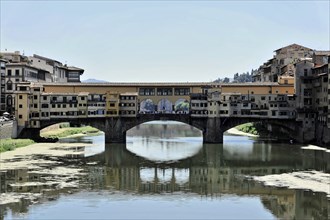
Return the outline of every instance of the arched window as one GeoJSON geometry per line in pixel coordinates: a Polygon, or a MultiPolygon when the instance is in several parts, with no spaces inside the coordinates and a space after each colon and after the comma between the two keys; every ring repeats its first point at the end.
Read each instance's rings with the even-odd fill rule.
{"type": "Polygon", "coordinates": [[[9,80],[7,83],[7,90],[12,90],[13,89],[12,86],[12,81],[9,80]]]}
{"type": "Polygon", "coordinates": [[[12,97],[13,96],[9,95],[7,97],[7,106],[12,106],[12,97]]]}

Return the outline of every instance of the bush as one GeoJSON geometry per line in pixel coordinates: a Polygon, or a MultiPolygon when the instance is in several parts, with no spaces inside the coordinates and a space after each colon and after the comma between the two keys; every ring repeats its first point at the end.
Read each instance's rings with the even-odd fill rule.
{"type": "Polygon", "coordinates": [[[257,135],[259,135],[258,129],[256,127],[253,123],[245,123],[247,124],[243,124],[238,126],[237,127],[238,130],[243,132],[252,134],[257,135]]]}
{"type": "Polygon", "coordinates": [[[33,140],[27,139],[5,139],[0,141],[0,152],[10,151],[20,147],[24,147],[32,144],[35,143],[33,140]]]}
{"type": "Polygon", "coordinates": [[[66,128],[70,127],[70,123],[66,122],[68,123],[61,123],[59,126],[59,128],[66,128]]]}

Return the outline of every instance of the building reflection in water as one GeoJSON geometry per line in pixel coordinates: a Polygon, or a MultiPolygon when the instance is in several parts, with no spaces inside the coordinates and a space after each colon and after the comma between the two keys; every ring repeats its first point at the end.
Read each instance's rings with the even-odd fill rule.
{"type": "MultiPolygon", "coordinates": [[[[259,197],[264,206],[278,218],[289,219],[327,219],[330,214],[330,203],[325,193],[315,193],[310,191],[271,187],[267,187],[246,177],[258,175],[279,174],[295,170],[316,169],[329,173],[329,161],[326,153],[301,150],[299,146],[260,142],[244,137],[227,136],[225,139],[225,144],[205,144],[194,154],[188,154],[184,151],[176,151],[179,160],[168,160],[168,155],[174,155],[175,148],[168,147],[165,156],[166,160],[154,160],[139,156],[129,151],[124,144],[106,144],[104,152],[79,160],[85,163],[79,163],[79,167],[84,168],[88,174],[81,179],[80,190],[95,190],[124,191],[136,194],[151,194],[174,193],[178,194],[193,193],[201,196],[221,199],[221,196],[226,195],[250,196],[259,197]],[[226,138],[230,139],[228,144],[226,138]]],[[[21,192],[44,193],[55,199],[71,189],[58,189],[52,185],[31,185],[24,186],[24,182],[41,182],[47,179],[45,175],[31,172],[26,169],[19,169],[0,173],[1,193],[8,192],[21,192]]],[[[4,214],[4,209],[9,207],[14,212],[28,212],[27,207],[31,203],[27,200],[20,200],[19,204],[0,206],[0,211],[4,214]]],[[[162,134],[164,138],[173,137],[170,130],[162,134]]],[[[150,143],[149,148],[156,145],[147,137],[144,143],[150,143]]],[[[156,135],[158,131],[153,131],[156,135]]]]}
{"type": "Polygon", "coordinates": [[[243,145],[233,142],[229,144],[204,144],[201,150],[193,156],[171,163],[163,163],[155,162],[144,157],[140,157],[126,149],[124,145],[113,144],[107,145],[104,154],[104,167],[90,167],[90,174],[94,173],[94,169],[101,169],[104,179],[98,179],[93,187],[108,188],[123,191],[136,192],[140,194],[169,193],[184,193],[189,192],[198,194],[202,196],[219,198],[226,194],[232,194],[244,196],[258,196],[266,208],[279,218],[292,219],[310,218],[315,219],[327,219],[329,214],[329,201],[324,193],[313,193],[309,191],[283,188],[267,187],[246,177],[247,176],[278,174],[304,169],[306,165],[303,161],[304,155],[299,147],[277,144],[252,141],[247,144],[245,140],[243,145]],[[240,151],[240,147],[245,148],[240,151]]]}

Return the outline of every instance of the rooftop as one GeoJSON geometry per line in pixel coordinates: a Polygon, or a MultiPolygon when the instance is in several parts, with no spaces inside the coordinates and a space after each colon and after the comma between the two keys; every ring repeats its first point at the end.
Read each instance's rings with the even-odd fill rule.
{"type": "Polygon", "coordinates": [[[291,47],[300,47],[308,50],[312,50],[312,49],[305,47],[301,45],[297,44],[294,43],[294,44],[289,45],[278,49],[273,52],[278,52],[280,50],[291,47]]]}
{"type": "Polygon", "coordinates": [[[325,56],[329,56],[330,55],[330,51],[316,51],[315,49],[314,54],[316,55],[325,56]]]}
{"type": "Polygon", "coordinates": [[[145,87],[152,86],[205,86],[220,85],[219,83],[207,82],[106,82],[102,83],[64,83],[66,84],[58,83],[39,83],[43,85],[56,86],[88,86],[92,87],[103,86],[111,86],[115,87],[126,86],[147,86],[145,87]]]}
{"type": "Polygon", "coordinates": [[[56,62],[60,64],[62,63],[58,61],[50,58],[45,57],[35,54],[33,54],[33,57],[36,58],[44,60],[56,62]]]}
{"type": "Polygon", "coordinates": [[[49,71],[33,66],[30,65],[24,62],[19,62],[21,63],[8,63],[7,62],[6,67],[15,66],[23,66],[31,68],[36,70],[40,70],[45,72],[49,72],[49,71]]]}

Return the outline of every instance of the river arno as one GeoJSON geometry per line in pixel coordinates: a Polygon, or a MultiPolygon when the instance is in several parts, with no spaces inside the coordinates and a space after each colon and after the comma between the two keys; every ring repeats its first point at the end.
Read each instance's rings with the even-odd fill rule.
{"type": "MultiPolygon", "coordinates": [[[[68,152],[55,155],[35,153],[32,159],[40,163],[13,169],[1,169],[1,193],[0,198],[1,218],[8,219],[329,219],[330,213],[329,152],[318,149],[303,149],[298,145],[293,145],[270,142],[251,137],[226,135],[223,144],[202,144],[200,133],[191,127],[174,124],[151,124],[140,126],[128,133],[127,144],[103,144],[104,136],[98,136],[68,139],[61,142],[73,142],[64,147],[68,152]],[[78,144],[74,142],[81,142],[86,144],[78,144]]],[[[9,161],[13,163],[26,158],[17,156],[9,161]]],[[[54,144],[53,150],[60,150],[54,144]]]]}

